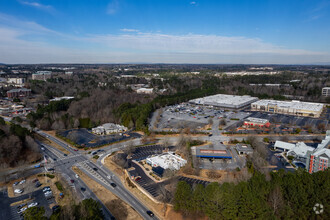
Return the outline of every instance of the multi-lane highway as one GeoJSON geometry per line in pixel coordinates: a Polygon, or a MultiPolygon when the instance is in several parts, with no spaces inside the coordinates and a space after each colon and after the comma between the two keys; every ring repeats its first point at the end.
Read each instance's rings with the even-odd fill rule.
{"type": "MultiPolygon", "coordinates": [[[[48,166],[52,165],[56,172],[62,173],[63,176],[70,181],[70,179],[74,179],[73,187],[79,197],[82,198],[96,197],[91,191],[80,179],[75,177],[75,173],[71,170],[72,166],[76,166],[78,167],[94,180],[102,185],[123,200],[133,207],[144,219],[157,219],[155,216],[151,217],[147,214],[148,208],[125,188],[118,177],[111,171],[102,165],[101,160],[96,164],[89,160],[89,159],[84,153],[84,151],[76,151],[68,145],[62,141],[52,136],[41,131],[36,131],[41,135],[54,142],[61,146],[70,152],[66,157],[56,149],[48,145],[43,145],[45,149],[45,154],[49,157],[49,161],[53,161],[48,166]],[[88,189],[84,192],[81,191],[81,187],[88,189]],[[110,184],[115,183],[115,187],[110,184]]],[[[128,143],[117,143],[119,144],[112,145],[105,148],[104,149],[106,153],[113,152],[125,147],[128,143]]],[[[135,144],[140,144],[140,139],[136,139],[131,141],[135,144]]],[[[112,215],[107,211],[109,219],[112,215]]]]}

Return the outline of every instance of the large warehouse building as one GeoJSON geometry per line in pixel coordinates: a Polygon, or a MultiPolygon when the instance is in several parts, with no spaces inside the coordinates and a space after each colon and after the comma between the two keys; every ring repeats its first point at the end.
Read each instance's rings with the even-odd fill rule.
{"type": "Polygon", "coordinates": [[[319,103],[303,102],[292,100],[294,101],[287,101],[267,100],[260,100],[251,104],[251,110],[254,111],[262,111],[275,113],[292,115],[301,116],[316,117],[314,118],[320,117],[324,108],[324,104],[319,103]]]}
{"type": "Polygon", "coordinates": [[[194,99],[189,101],[189,103],[193,104],[204,105],[226,108],[235,109],[239,109],[245,107],[254,102],[258,100],[258,98],[249,96],[248,95],[244,96],[229,95],[221,94],[216,94],[218,95],[209,96],[201,98],[194,99]]]}

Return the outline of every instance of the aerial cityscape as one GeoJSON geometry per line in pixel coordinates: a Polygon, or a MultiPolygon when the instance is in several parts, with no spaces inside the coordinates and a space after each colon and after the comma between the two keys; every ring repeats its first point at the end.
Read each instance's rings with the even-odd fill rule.
{"type": "Polygon", "coordinates": [[[130,220],[147,219],[178,220],[203,219],[330,219],[330,81],[330,0],[256,1],[217,1],[213,0],[189,1],[102,0],[97,1],[13,0],[0,2],[0,219],[7,220],[126,219],[130,220]]]}

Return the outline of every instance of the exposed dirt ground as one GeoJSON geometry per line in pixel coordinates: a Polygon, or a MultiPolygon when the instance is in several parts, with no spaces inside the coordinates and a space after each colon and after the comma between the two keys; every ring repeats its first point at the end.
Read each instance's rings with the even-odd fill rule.
{"type": "Polygon", "coordinates": [[[74,167],[73,169],[86,184],[105,205],[110,211],[112,215],[114,215],[115,218],[119,220],[142,220],[141,216],[131,207],[126,203],[124,202],[111,192],[101,185],[93,180],[87,175],[78,168],[74,167]]]}

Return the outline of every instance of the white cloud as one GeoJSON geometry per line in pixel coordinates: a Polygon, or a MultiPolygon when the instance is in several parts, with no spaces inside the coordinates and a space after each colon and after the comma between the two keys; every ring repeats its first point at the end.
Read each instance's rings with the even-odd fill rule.
{"type": "Polygon", "coordinates": [[[50,5],[44,5],[40,3],[36,2],[26,1],[19,0],[19,1],[21,4],[36,8],[41,10],[53,13],[56,10],[50,5]]]}
{"type": "Polygon", "coordinates": [[[125,32],[138,32],[140,31],[136,29],[132,29],[122,28],[124,29],[120,29],[120,31],[125,32]]]}
{"type": "Polygon", "coordinates": [[[125,49],[130,49],[142,51],[186,53],[197,53],[229,55],[260,54],[306,55],[321,55],[325,53],[295,49],[288,49],[264,42],[259,39],[240,37],[231,37],[212,35],[198,35],[194,34],[180,35],[172,35],[153,33],[137,33],[136,34],[104,35],[92,36],[86,40],[104,44],[110,48],[125,49]]]}
{"type": "Polygon", "coordinates": [[[117,0],[113,0],[108,4],[107,9],[107,14],[114,15],[112,14],[116,14],[119,9],[119,1],[117,0]]]}
{"type": "Polygon", "coordinates": [[[192,5],[196,5],[196,3],[197,2],[193,1],[189,3],[192,5]]]}

